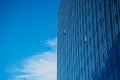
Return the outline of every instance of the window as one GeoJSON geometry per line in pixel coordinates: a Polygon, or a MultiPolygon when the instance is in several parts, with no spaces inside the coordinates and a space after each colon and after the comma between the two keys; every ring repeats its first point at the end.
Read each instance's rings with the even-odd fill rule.
{"type": "Polygon", "coordinates": [[[91,44],[91,37],[90,39],[90,46],[91,44]]]}
{"type": "Polygon", "coordinates": [[[103,44],[104,40],[103,41],[103,36],[101,36],[101,44],[103,44]]]}
{"type": "Polygon", "coordinates": [[[85,34],[84,39],[84,43],[86,43],[87,42],[87,38],[85,34]]]}
{"type": "Polygon", "coordinates": [[[64,36],[66,34],[66,30],[64,28],[64,36]]]}
{"type": "Polygon", "coordinates": [[[119,21],[119,17],[118,14],[120,13],[116,13],[115,16],[115,22],[117,25],[119,21]]]}

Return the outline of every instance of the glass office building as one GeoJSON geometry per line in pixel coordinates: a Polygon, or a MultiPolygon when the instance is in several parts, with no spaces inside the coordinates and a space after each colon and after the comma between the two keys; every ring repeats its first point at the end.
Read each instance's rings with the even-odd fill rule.
{"type": "Polygon", "coordinates": [[[58,32],[57,37],[58,41],[57,52],[57,80],[120,80],[120,0],[62,0],[58,12],[58,32]]]}

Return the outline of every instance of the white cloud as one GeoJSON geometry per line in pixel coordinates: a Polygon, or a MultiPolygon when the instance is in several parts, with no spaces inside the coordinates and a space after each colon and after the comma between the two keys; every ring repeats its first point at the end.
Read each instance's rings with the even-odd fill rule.
{"type": "Polygon", "coordinates": [[[51,47],[56,47],[57,43],[57,38],[49,40],[47,40],[46,44],[50,46],[51,47]]]}
{"type": "Polygon", "coordinates": [[[18,66],[14,68],[15,70],[15,72],[13,78],[10,80],[58,80],[56,79],[57,73],[57,59],[56,55],[57,57],[56,50],[57,52],[56,48],[57,42],[56,40],[58,39],[54,38],[56,39],[49,40],[46,42],[49,47],[50,45],[51,49],[52,50],[46,51],[41,53],[41,52],[36,55],[33,56],[27,59],[23,62],[22,63],[21,67],[18,67],[18,66]]]}

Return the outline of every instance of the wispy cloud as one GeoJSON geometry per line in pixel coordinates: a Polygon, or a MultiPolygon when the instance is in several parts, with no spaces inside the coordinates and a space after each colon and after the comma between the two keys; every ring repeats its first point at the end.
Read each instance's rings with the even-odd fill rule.
{"type": "Polygon", "coordinates": [[[53,39],[47,40],[46,44],[53,48],[54,46],[56,49],[57,43],[57,38],[53,39]]]}
{"type": "Polygon", "coordinates": [[[48,46],[50,46],[51,49],[48,51],[38,53],[38,54],[31,57],[22,62],[22,63],[21,67],[18,67],[18,66],[14,68],[15,70],[15,72],[12,79],[10,80],[56,80],[56,76],[57,72],[56,73],[57,67],[57,59],[56,54],[57,56],[56,51],[57,51],[56,48],[57,43],[57,39],[56,38],[51,40],[47,40],[47,42],[46,42],[48,46]]]}

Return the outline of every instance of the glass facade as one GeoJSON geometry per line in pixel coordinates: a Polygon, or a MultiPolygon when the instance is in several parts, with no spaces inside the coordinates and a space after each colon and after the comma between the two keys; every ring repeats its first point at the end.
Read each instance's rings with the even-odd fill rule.
{"type": "Polygon", "coordinates": [[[62,0],[58,12],[58,33],[57,40],[58,43],[57,48],[57,80],[120,80],[120,0],[62,0]]]}

